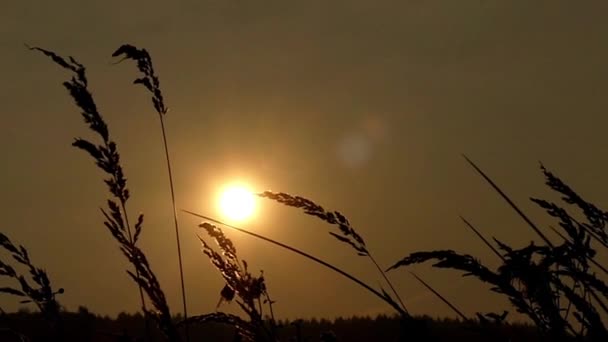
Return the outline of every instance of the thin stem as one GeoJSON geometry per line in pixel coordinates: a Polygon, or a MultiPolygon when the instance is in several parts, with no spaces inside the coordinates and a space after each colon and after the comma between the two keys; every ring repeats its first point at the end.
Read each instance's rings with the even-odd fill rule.
{"type": "MultiPolygon", "coordinates": [[[[587,288],[589,287],[585,286],[585,291],[594,298],[599,305],[604,311],[604,312],[608,313],[608,307],[603,302],[601,299],[595,292],[592,288],[587,288]]],[[[590,299],[589,302],[591,302],[590,299]]]]}
{"type": "Polygon", "coordinates": [[[428,284],[414,273],[410,271],[411,274],[428,289],[447,305],[455,312],[465,321],[469,320],[468,319],[461,311],[452,304],[444,297],[441,294],[435,290],[428,284]]]}
{"type": "Polygon", "coordinates": [[[276,334],[276,327],[275,318],[273,310],[273,303],[268,292],[269,291],[264,291],[264,294],[268,303],[270,314],[271,320],[270,322],[272,330],[273,336],[273,338],[276,334]]]}
{"type": "Polygon", "coordinates": [[[466,160],[501,196],[519,215],[523,219],[542,239],[549,247],[555,247],[550,241],[540,230],[523,212],[494,182],[492,179],[491,179],[475,164],[465,155],[463,153],[463,156],[466,160]]]}
{"type": "MultiPolygon", "coordinates": [[[[168,172],[171,196],[175,229],[178,258],[182,296],[182,300],[184,315],[184,320],[187,322],[188,317],[187,308],[186,294],[183,271],[183,267],[179,234],[179,229],[177,217],[177,212],[175,199],[173,179],[167,140],[165,130],[164,122],[162,113],[159,113],[164,146],[168,172]]],[[[189,341],[189,324],[185,323],[185,329],[186,341],[189,341]]]]}
{"type": "MultiPolygon", "coordinates": [[[[150,338],[150,329],[149,325],[146,305],[144,296],[141,284],[138,283],[138,287],[142,308],[144,315],[144,319],[145,338],[148,342],[150,338]]],[[[121,195],[119,198],[122,210],[124,215],[124,219],[127,230],[129,242],[132,246],[134,245],[129,219],[126,208],[126,199],[121,195]]],[[[134,266],[137,278],[139,279],[140,275],[139,270],[134,266]]],[[[108,144],[106,142],[106,147],[109,148],[108,144]]]]}
{"type": "Polygon", "coordinates": [[[472,224],[467,221],[464,217],[460,216],[460,217],[465,224],[485,243],[503,262],[504,263],[506,263],[506,260],[485,238],[472,224]]]}
{"type": "Polygon", "coordinates": [[[385,280],[388,284],[392,291],[395,295],[399,302],[405,312],[409,312],[408,311],[397,291],[395,289],[391,282],[386,275],[386,274],[380,267],[376,261],[370,253],[368,251],[368,256],[382,275],[385,280]]]}
{"type": "MultiPolygon", "coordinates": [[[[589,261],[596,266],[605,273],[608,274],[608,269],[607,269],[597,262],[594,258],[587,255],[584,255],[585,258],[589,261]]],[[[551,229],[564,240],[568,243],[573,244],[573,242],[569,239],[567,238],[553,227],[554,226],[549,226],[550,230],[551,229]]]]}
{"type": "Polygon", "coordinates": [[[577,225],[579,227],[583,229],[592,237],[603,246],[603,247],[608,248],[608,244],[601,239],[601,238],[597,236],[597,234],[590,229],[589,228],[586,224],[583,224],[579,222],[574,218],[571,217],[572,221],[574,221],[577,225]]]}
{"type": "MultiPolygon", "coordinates": [[[[130,225],[126,209],[126,205],[125,201],[121,198],[120,200],[121,204],[122,212],[123,210],[125,223],[127,229],[129,241],[130,244],[133,245],[133,241],[131,232],[130,225]]],[[[139,292],[143,310],[146,311],[146,306],[141,285],[138,284],[139,292]]],[[[139,279],[139,272],[137,268],[135,267],[136,275],[139,279]]]]}
{"type": "Polygon", "coordinates": [[[262,317],[262,322],[263,320],[263,311],[262,302],[261,298],[256,299],[258,300],[258,305],[259,309],[260,317],[262,317]]]}
{"type": "Polygon", "coordinates": [[[309,254],[292,247],[241,228],[236,227],[215,219],[189,211],[181,209],[185,212],[197,217],[205,219],[222,225],[226,227],[255,237],[291,251],[307,258],[332,270],[351,280],[372,293],[390,305],[400,314],[409,318],[409,314],[402,309],[399,305],[389,300],[382,294],[367,284],[357,278],[326,262],[309,254]]]}
{"type": "MultiPolygon", "coordinates": [[[[138,282],[138,288],[144,316],[145,337],[146,341],[149,341],[150,335],[148,319],[148,315],[146,314],[147,310],[145,300],[143,293],[142,287],[138,282]]],[[[130,245],[134,245],[131,232],[130,225],[126,209],[126,204],[123,198],[120,198],[121,206],[122,210],[124,214],[125,226],[126,224],[128,235],[130,245]]],[[[138,279],[140,276],[138,269],[135,266],[135,272],[138,279]]]]}

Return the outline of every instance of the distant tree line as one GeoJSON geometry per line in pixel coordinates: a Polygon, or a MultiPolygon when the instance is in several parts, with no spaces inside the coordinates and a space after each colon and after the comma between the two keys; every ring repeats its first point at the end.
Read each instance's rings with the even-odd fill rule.
{"type": "MultiPolygon", "coordinates": [[[[296,320],[281,319],[277,321],[279,338],[283,341],[391,341],[399,335],[400,323],[398,316],[379,315],[375,317],[365,316],[341,317],[331,320],[325,318],[304,320],[300,319],[296,320]]],[[[66,333],[65,341],[117,342],[138,341],[134,336],[143,336],[144,316],[140,313],[121,313],[114,317],[105,316],[92,313],[85,307],[81,307],[75,312],[61,311],[66,333]]],[[[539,341],[540,335],[536,328],[531,325],[520,323],[511,324],[505,323],[499,326],[484,327],[479,324],[446,318],[442,319],[434,319],[428,316],[416,317],[426,325],[432,333],[430,337],[436,341],[487,341],[487,335],[482,333],[482,329],[490,330],[504,338],[514,341],[539,341]]],[[[0,341],[20,341],[18,335],[22,335],[28,341],[47,341],[50,332],[48,325],[39,312],[23,309],[17,312],[0,314],[0,341]]],[[[233,326],[210,322],[191,327],[190,333],[192,341],[238,341],[238,336],[233,326]]],[[[163,336],[161,330],[153,328],[150,341],[163,341],[163,336]]],[[[182,320],[179,314],[173,319],[177,322],[182,320]]]]}

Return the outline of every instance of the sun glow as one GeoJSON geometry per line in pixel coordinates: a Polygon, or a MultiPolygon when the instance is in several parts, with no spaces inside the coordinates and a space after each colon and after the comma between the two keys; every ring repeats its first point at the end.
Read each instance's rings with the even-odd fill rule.
{"type": "Polygon", "coordinates": [[[228,219],[232,221],[243,221],[251,218],[255,211],[255,197],[252,192],[247,189],[246,187],[238,185],[233,185],[225,188],[221,193],[219,200],[219,208],[222,214],[228,219]]]}

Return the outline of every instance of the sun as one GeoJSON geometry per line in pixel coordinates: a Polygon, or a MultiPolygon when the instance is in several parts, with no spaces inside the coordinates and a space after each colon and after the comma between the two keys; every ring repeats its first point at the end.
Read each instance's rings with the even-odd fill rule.
{"type": "Polygon", "coordinates": [[[222,214],[228,219],[232,221],[243,221],[251,218],[255,211],[255,198],[252,192],[247,189],[246,187],[238,185],[233,185],[225,188],[221,193],[219,200],[219,208],[222,214]]]}

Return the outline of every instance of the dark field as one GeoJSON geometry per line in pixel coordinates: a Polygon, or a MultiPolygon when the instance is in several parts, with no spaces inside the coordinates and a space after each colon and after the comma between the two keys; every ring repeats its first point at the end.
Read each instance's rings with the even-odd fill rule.
{"type": "MultiPolygon", "coordinates": [[[[324,319],[286,321],[278,320],[278,335],[282,341],[350,341],[354,342],[381,341],[398,341],[401,333],[399,318],[381,315],[374,318],[362,317],[338,318],[332,321],[324,319]]],[[[136,336],[143,336],[144,321],[141,314],[131,315],[124,313],[115,318],[97,316],[82,308],[78,313],[63,313],[66,332],[65,341],[137,341],[136,336]]],[[[491,337],[492,341],[537,341],[541,340],[537,330],[532,325],[514,324],[507,324],[499,328],[494,326],[483,327],[475,322],[464,322],[448,319],[439,320],[428,317],[415,317],[420,323],[429,329],[428,341],[488,341],[491,337]]],[[[9,330],[20,332],[32,341],[47,341],[49,333],[47,324],[38,314],[25,312],[6,314],[0,317],[0,341],[11,341],[9,330]]],[[[196,341],[235,341],[235,329],[227,325],[212,323],[190,327],[190,337],[196,341]]],[[[154,327],[150,341],[163,341],[163,334],[154,327]]],[[[180,321],[179,316],[175,321],[180,321]]]]}

